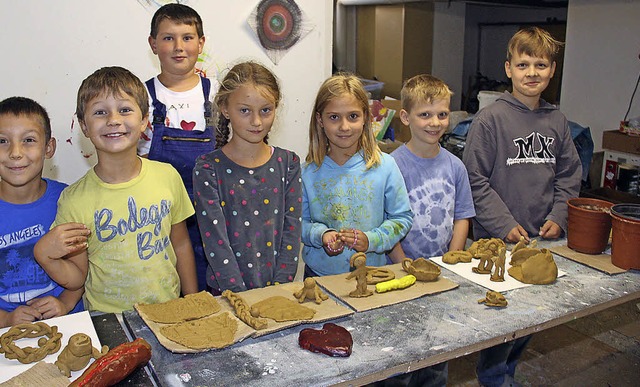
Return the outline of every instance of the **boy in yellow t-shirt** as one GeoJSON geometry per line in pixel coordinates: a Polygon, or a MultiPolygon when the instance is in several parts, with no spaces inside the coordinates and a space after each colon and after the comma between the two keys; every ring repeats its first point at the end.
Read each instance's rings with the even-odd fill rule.
{"type": "Polygon", "coordinates": [[[167,301],[197,291],[193,252],[184,220],[195,212],[178,173],[168,164],[143,159],[137,156],[136,145],[148,119],[147,92],[138,78],[127,70],[119,67],[105,67],[95,72],[83,81],[78,92],[76,113],[83,132],[96,147],[98,163],[78,181],[63,191],[58,204],[58,213],[52,226],[73,221],[86,225],[91,231],[87,244],[61,243],[56,241],[73,240],[73,236],[83,230],[71,226],[47,233],[36,245],[34,252],[38,261],[52,278],[68,289],[85,288],[84,300],[86,309],[107,312],[120,312],[132,308],[136,302],[154,303],[167,301]]]}

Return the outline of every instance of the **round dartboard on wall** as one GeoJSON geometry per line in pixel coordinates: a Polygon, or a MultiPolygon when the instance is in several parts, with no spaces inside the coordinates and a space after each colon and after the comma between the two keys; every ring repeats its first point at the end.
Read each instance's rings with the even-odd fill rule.
{"type": "Polygon", "coordinates": [[[301,33],[301,25],[302,14],[297,4],[292,0],[264,0],[257,6],[256,20],[257,32],[260,42],[264,48],[272,50],[286,50],[293,46],[300,39],[301,33]]]}

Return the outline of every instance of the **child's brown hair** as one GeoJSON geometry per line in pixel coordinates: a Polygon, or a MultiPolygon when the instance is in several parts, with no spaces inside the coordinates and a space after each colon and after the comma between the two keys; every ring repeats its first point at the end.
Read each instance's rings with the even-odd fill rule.
{"type": "Polygon", "coordinates": [[[325,80],[318,91],[315,101],[311,116],[309,128],[309,150],[306,159],[307,163],[315,163],[319,168],[328,152],[329,144],[328,139],[323,130],[318,123],[317,114],[321,114],[329,103],[333,100],[347,95],[351,95],[356,99],[363,111],[364,125],[363,132],[358,142],[358,149],[363,151],[367,169],[379,165],[381,162],[380,151],[377,145],[375,137],[372,130],[371,117],[367,93],[361,81],[355,75],[344,73],[339,73],[325,80]]]}
{"type": "Polygon", "coordinates": [[[5,99],[0,102],[0,115],[9,115],[37,118],[41,125],[45,135],[46,142],[49,142],[52,136],[50,118],[45,108],[37,102],[29,98],[16,96],[5,99]]]}
{"type": "Polygon", "coordinates": [[[417,75],[405,81],[401,90],[401,103],[403,110],[410,111],[416,103],[433,103],[434,100],[450,99],[453,93],[445,83],[438,78],[428,74],[420,74],[422,75],[417,75]]]}
{"type": "Polygon", "coordinates": [[[157,36],[159,25],[163,20],[167,19],[179,24],[185,24],[191,26],[195,26],[199,38],[204,37],[203,24],[200,15],[192,8],[184,4],[170,3],[159,8],[152,17],[151,23],[150,36],[156,38],[157,36]]]}
{"type": "MultiPolygon", "coordinates": [[[[266,99],[272,100],[277,108],[281,100],[281,93],[277,78],[271,71],[262,65],[256,62],[249,61],[237,64],[230,69],[222,81],[215,97],[215,102],[218,108],[218,122],[216,136],[216,147],[219,148],[228,143],[230,132],[229,123],[231,122],[221,112],[222,108],[228,103],[228,98],[235,90],[244,85],[252,85],[256,87],[266,99]]],[[[265,136],[264,141],[266,144],[268,136],[265,136]]]]}
{"type": "Polygon", "coordinates": [[[96,71],[83,81],[78,91],[77,100],[76,114],[79,121],[84,121],[84,113],[88,103],[93,99],[101,95],[105,94],[119,97],[125,94],[133,98],[140,108],[143,118],[149,114],[148,95],[145,87],[138,77],[125,68],[114,66],[112,67],[104,67],[96,71]]]}
{"type": "Polygon", "coordinates": [[[514,54],[525,54],[533,57],[544,58],[548,59],[553,62],[561,48],[564,44],[553,38],[546,30],[534,26],[524,28],[515,33],[509,41],[507,52],[507,61],[510,61],[514,54]]]}

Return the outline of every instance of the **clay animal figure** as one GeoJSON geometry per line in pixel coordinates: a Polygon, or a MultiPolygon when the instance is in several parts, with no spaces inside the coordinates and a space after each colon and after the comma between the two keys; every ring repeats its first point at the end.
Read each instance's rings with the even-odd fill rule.
{"type": "Polygon", "coordinates": [[[506,244],[501,239],[497,238],[482,238],[477,241],[473,242],[467,251],[472,254],[473,258],[480,259],[484,255],[489,255],[493,256],[497,255],[500,247],[506,247],[506,244]]]}
{"type": "Polygon", "coordinates": [[[103,346],[101,350],[99,350],[92,346],[92,342],[90,337],[83,333],[78,333],[71,336],[67,345],[60,354],[54,364],[55,364],[66,377],[71,377],[71,371],[79,371],[86,367],[91,359],[98,359],[105,355],[109,350],[108,346],[103,346]]]}
{"type": "Polygon", "coordinates": [[[494,271],[491,276],[489,280],[496,282],[503,282],[504,280],[505,269],[506,253],[506,247],[500,247],[498,256],[496,256],[491,258],[494,265],[494,271]]]}
{"type": "Polygon", "coordinates": [[[425,259],[421,257],[414,260],[410,258],[405,258],[402,262],[402,266],[405,271],[410,274],[415,276],[417,280],[422,281],[436,281],[441,272],[441,270],[439,266],[429,260],[425,259]]]}
{"type": "Polygon", "coordinates": [[[449,251],[443,255],[442,260],[444,263],[451,264],[456,264],[460,262],[467,263],[471,262],[473,257],[469,251],[458,250],[454,251],[449,251]]]}
{"type": "Polygon", "coordinates": [[[328,297],[320,288],[317,284],[314,278],[309,277],[304,280],[303,287],[298,291],[294,292],[293,296],[297,299],[300,304],[307,300],[311,300],[320,305],[323,301],[328,299],[328,297]]]}
{"type": "Polygon", "coordinates": [[[490,274],[492,270],[493,264],[493,260],[492,262],[493,255],[487,254],[483,254],[481,255],[480,256],[480,261],[477,267],[473,267],[472,270],[474,273],[483,274],[490,274]]]}
{"type": "Polygon", "coordinates": [[[366,255],[363,253],[355,253],[350,259],[350,266],[355,268],[355,270],[349,273],[346,278],[347,280],[355,278],[357,283],[355,290],[349,293],[349,297],[359,298],[371,296],[373,292],[367,288],[367,275],[368,269],[366,265],[366,255]]]}
{"type": "Polygon", "coordinates": [[[507,302],[504,296],[500,292],[492,291],[487,291],[485,298],[478,300],[478,303],[483,303],[488,306],[499,307],[507,307],[507,302]]]}

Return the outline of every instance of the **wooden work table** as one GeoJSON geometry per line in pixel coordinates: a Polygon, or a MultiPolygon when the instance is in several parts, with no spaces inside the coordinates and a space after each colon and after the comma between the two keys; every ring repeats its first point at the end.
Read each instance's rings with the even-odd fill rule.
{"type": "MultiPolygon", "coordinates": [[[[504,342],[552,327],[640,297],[640,272],[632,271],[611,276],[554,254],[558,267],[568,274],[551,285],[540,285],[511,290],[505,294],[509,304],[506,308],[495,309],[476,302],[485,297],[486,289],[447,270],[442,270],[442,275],[459,284],[457,289],[377,309],[356,313],[352,316],[332,321],[348,329],[354,338],[353,353],[349,358],[334,358],[301,349],[298,345],[298,333],[305,327],[320,328],[322,324],[302,325],[255,339],[250,338],[222,350],[195,354],[175,354],[165,350],[135,311],[124,312],[124,321],[133,337],[143,337],[153,346],[153,353],[150,368],[159,385],[176,386],[214,385],[273,386],[324,385],[360,385],[455,358],[504,342]]],[[[567,243],[562,240],[553,242],[540,242],[539,248],[567,243]]]]}

